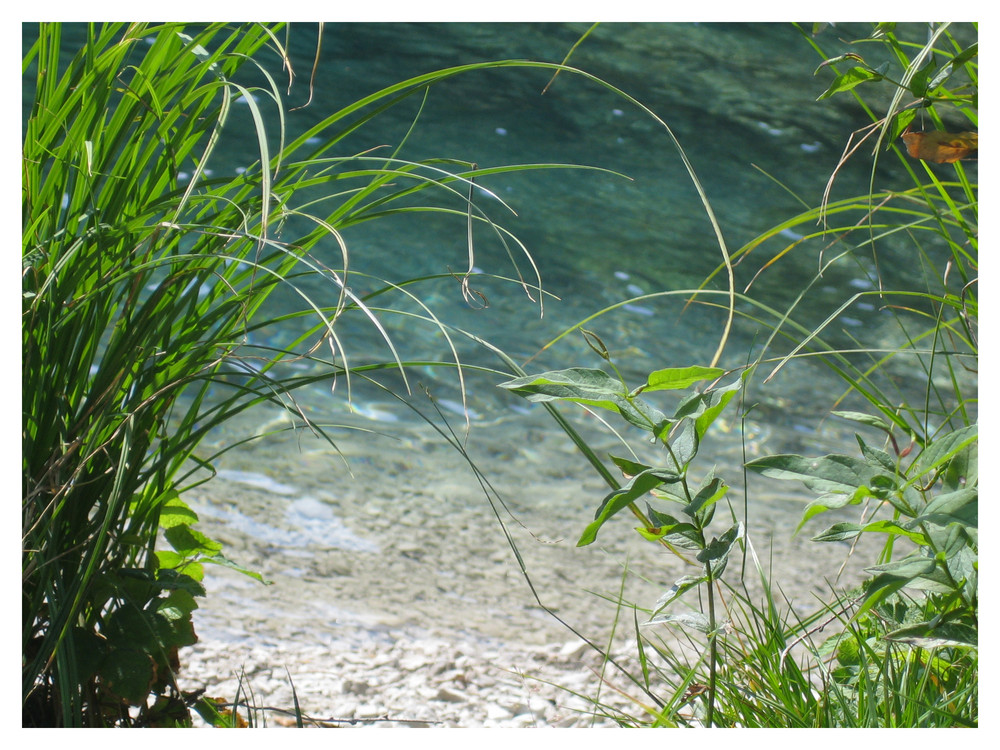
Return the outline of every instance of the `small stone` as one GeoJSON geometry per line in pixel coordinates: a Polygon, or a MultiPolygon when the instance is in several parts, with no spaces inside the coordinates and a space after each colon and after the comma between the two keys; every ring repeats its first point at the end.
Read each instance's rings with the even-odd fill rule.
{"type": "Polygon", "coordinates": [[[385,712],[376,704],[366,703],[358,706],[355,712],[355,718],[377,718],[385,712]]]}
{"type": "Polygon", "coordinates": [[[582,640],[569,641],[561,647],[558,653],[560,658],[565,659],[577,658],[581,656],[587,647],[587,643],[582,640]]]}
{"type": "Polygon", "coordinates": [[[462,703],[467,702],[468,699],[466,695],[458,691],[448,687],[441,687],[436,694],[436,700],[455,703],[462,703]]]}
{"type": "Polygon", "coordinates": [[[347,693],[352,693],[358,695],[363,695],[367,693],[370,687],[367,682],[357,680],[346,679],[343,684],[343,691],[347,693]]]}
{"type": "Polygon", "coordinates": [[[513,718],[513,714],[506,709],[498,705],[492,704],[487,707],[486,712],[487,718],[496,721],[506,720],[513,718]]]}
{"type": "Polygon", "coordinates": [[[336,704],[331,711],[332,718],[340,720],[349,720],[354,718],[357,708],[357,704],[352,701],[347,701],[336,704]]]}

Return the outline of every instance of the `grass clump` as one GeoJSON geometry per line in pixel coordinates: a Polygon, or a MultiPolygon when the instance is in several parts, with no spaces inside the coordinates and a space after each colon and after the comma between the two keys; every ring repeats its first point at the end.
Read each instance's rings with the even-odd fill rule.
{"type": "MultiPolygon", "coordinates": [[[[263,403],[286,410],[293,428],[306,428],[332,443],[331,426],[309,418],[297,397],[311,387],[338,381],[349,400],[352,381],[393,369],[401,398],[409,388],[406,366],[382,322],[387,315],[404,315],[411,325],[433,325],[450,345],[451,336],[417,292],[419,283],[455,275],[387,280],[364,277],[365,298],[352,291],[352,250],[342,232],[351,226],[400,214],[436,214],[455,221],[456,235],[468,239],[468,272],[457,276],[467,301],[478,301],[469,281],[475,257],[472,229],[482,227],[507,249],[514,266],[534,264],[518,238],[496,225],[476,201],[477,181],[496,173],[566,166],[528,164],[479,170],[472,161],[447,157],[412,161],[402,156],[406,135],[391,150],[342,154],[343,141],[403,102],[415,104],[414,129],[430,88],[442,80],[477,71],[534,65],[520,60],[466,65],[414,76],[322,116],[302,134],[287,133],[285,102],[271,63],[291,71],[281,24],[89,24],[82,44],[70,45],[61,23],[42,23],[25,49],[22,71],[33,101],[24,125],[22,287],[22,708],[24,726],[169,726],[190,724],[192,708],[218,722],[219,710],[197,691],[183,691],[177,683],[181,649],[196,642],[193,621],[206,564],[224,565],[264,580],[225,556],[221,544],[201,533],[183,492],[211,475],[216,457],[199,451],[205,436],[236,415],[263,403]],[[218,157],[219,142],[232,136],[247,139],[258,157],[234,173],[218,157]],[[372,342],[385,353],[379,361],[349,362],[350,347],[372,342]],[[268,339],[275,324],[300,331],[280,344],[268,339]],[[236,104],[245,105],[248,126],[233,130],[236,104]],[[345,342],[342,321],[360,319],[345,342]],[[283,304],[267,305],[279,293],[283,304]]],[[[540,301],[537,274],[516,272],[524,291],[540,301]]],[[[462,383],[462,365],[452,345],[453,361],[419,363],[453,368],[462,383]]]]}

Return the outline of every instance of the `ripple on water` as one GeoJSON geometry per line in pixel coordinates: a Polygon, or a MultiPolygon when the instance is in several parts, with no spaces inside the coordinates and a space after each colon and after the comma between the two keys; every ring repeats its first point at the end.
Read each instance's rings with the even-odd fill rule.
{"type": "MultiPolygon", "coordinates": [[[[283,548],[293,554],[309,554],[308,547],[317,545],[359,552],[378,552],[380,548],[377,544],[356,534],[347,527],[328,503],[309,495],[301,495],[286,505],[284,516],[285,524],[280,525],[271,520],[262,522],[233,507],[211,506],[198,508],[199,513],[222,521],[232,528],[267,545],[283,548]]],[[[217,477],[273,495],[288,497],[300,493],[296,487],[278,482],[265,475],[253,472],[230,470],[220,470],[217,477]]]]}

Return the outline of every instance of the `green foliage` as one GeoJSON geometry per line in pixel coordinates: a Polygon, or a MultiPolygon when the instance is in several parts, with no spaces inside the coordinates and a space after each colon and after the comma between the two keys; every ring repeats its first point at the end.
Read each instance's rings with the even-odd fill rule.
{"type": "MultiPolygon", "coordinates": [[[[732,385],[695,391],[668,415],[638,396],[662,380],[689,387],[676,369],[650,375],[646,385],[630,390],[622,379],[597,370],[573,369],[519,378],[501,385],[535,402],[572,401],[587,408],[613,411],[663,445],[668,459],[657,467],[611,456],[614,466],[628,478],[623,486],[561,415],[548,410],[611,487],[579,542],[592,543],[603,524],[626,507],[642,522],[637,532],[683,557],[691,549],[702,571],[681,577],[653,606],[618,602],[650,617],[643,628],[636,617],[637,671],[615,665],[654,702],[636,702],[639,715],[631,716],[595,701],[596,712],[629,726],[860,727],[974,726],[978,724],[978,434],[975,385],[978,355],[978,196],[963,157],[916,161],[898,144],[901,133],[927,122],[937,131],[978,126],[977,43],[967,41],[970,29],[931,24],[925,39],[908,41],[914,29],[880,23],[871,36],[854,44],[874,46],[884,59],[871,65],[856,51],[834,57],[823,54],[818,36],[802,32],[825,60],[816,72],[835,76],[819,99],[851,95],[873,124],[855,133],[820,202],[729,253],[717,234],[725,262],[691,296],[695,303],[710,305],[719,294],[728,297],[728,312],[767,334],[756,362],[732,385]],[[798,620],[780,607],[779,587],[756,559],[751,530],[737,522],[712,539],[706,529],[728,488],[712,471],[694,482],[689,471],[709,424],[747,384],[753,372],[770,368],[763,385],[792,362],[818,358],[845,382],[832,414],[859,424],[858,455],[769,455],[749,461],[745,467],[774,479],[799,481],[817,497],[805,509],[800,528],[824,512],[861,510],[858,523],[839,521],[813,537],[816,542],[849,542],[874,535],[885,543],[855,591],[834,593],[832,603],[798,620]],[[834,266],[848,263],[869,280],[874,291],[851,294],[818,324],[798,321],[800,304],[834,266]],[[753,288],[789,254],[818,246],[818,272],[782,310],[753,288]],[[893,347],[849,336],[850,350],[831,342],[838,319],[865,299],[878,303],[895,330],[893,347]],[[835,200],[830,197],[839,170],[858,150],[854,138],[876,140],[869,193],[835,200]],[[754,562],[766,600],[756,605],[742,579],[734,585],[721,575],[737,541],[754,562]],[[754,251],[777,241],[790,230],[800,236],[766,259],[741,294],[735,291],[734,266],[754,251]],[[884,283],[882,253],[902,247],[922,277],[913,285],[895,289],[884,283]],[[875,170],[888,151],[912,184],[875,191],[875,170]],[[677,613],[667,609],[692,591],[702,591],[705,607],[677,613]],[[681,625],[688,649],[662,637],[654,625],[681,625]],[[726,271],[729,291],[706,289],[713,277],[726,271]],[[815,635],[836,621],[841,626],[818,645],[815,635]],[[916,377],[917,387],[902,383],[901,373],[916,377]],[[727,620],[717,619],[718,602],[724,603],[727,620]],[[864,96],[879,100],[879,115],[864,96]]],[[[554,339],[580,328],[596,353],[610,363],[605,344],[581,327],[615,308],[606,308],[554,339]]],[[[729,339],[728,322],[712,366],[729,339]]],[[[706,380],[722,373],[705,369],[706,380]]]]}
{"type": "MultiPolygon", "coordinates": [[[[610,459],[627,480],[623,486],[615,486],[596,509],[595,520],[586,527],[577,546],[593,544],[602,525],[626,508],[643,524],[636,530],[647,540],[661,544],[700,570],[696,576],[684,576],[658,601],[649,624],[675,622],[708,635],[711,663],[715,662],[716,636],[719,629],[714,607],[714,583],[722,577],[732,552],[744,534],[743,524],[737,521],[716,537],[709,530],[718,502],[724,498],[728,488],[725,482],[710,472],[699,480],[689,472],[707,430],[752,374],[749,368],[731,385],[717,386],[718,379],[725,374],[720,368],[695,366],[659,370],[649,374],[644,384],[630,390],[616,367],[614,377],[601,370],[577,368],[521,377],[499,384],[503,388],[534,402],[567,401],[589,407],[617,412],[625,421],[642,430],[665,449],[665,464],[656,467],[610,455],[610,459]],[[666,390],[677,391],[707,380],[713,383],[682,398],[669,417],[640,394],[666,390]],[[703,584],[708,603],[708,614],[666,612],[668,605],[703,584]],[[645,511],[636,503],[647,496],[645,511]],[[694,560],[678,550],[693,551],[694,560]]],[[[592,348],[614,367],[606,347],[595,333],[586,332],[592,348]]],[[[709,697],[709,719],[714,701],[709,697]]]]}
{"type": "MultiPolygon", "coordinates": [[[[24,725],[185,725],[191,709],[213,711],[177,686],[178,650],[195,641],[192,623],[205,563],[232,567],[263,580],[222,555],[222,546],[196,529],[197,517],[180,497],[212,470],[213,457],[198,454],[205,435],[245,410],[266,402],[287,410],[293,422],[332,442],[326,427],[306,418],[295,397],[300,390],[342,376],[350,399],[352,380],[394,368],[408,389],[406,367],[380,318],[394,313],[435,327],[451,345],[450,332],[408,286],[436,278],[373,281],[376,290],[361,300],[347,282],[352,254],[341,232],[352,225],[404,213],[436,213],[455,220],[457,233],[468,238],[468,267],[460,291],[472,301],[473,228],[482,225],[515,261],[534,262],[518,239],[492,221],[475,200],[476,179],[499,173],[565,166],[531,164],[479,169],[470,161],[443,157],[411,162],[400,155],[407,136],[390,153],[343,154],[343,140],[403,101],[421,106],[431,85],[457,75],[516,66],[570,71],[564,66],[505,61],[458,66],[404,80],[317,119],[305,133],[286,134],[282,89],[267,64],[287,62],[277,25],[90,24],[81,47],[69,48],[59,23],[42,23],[24,52],[23,76],[35,99],[24,127],[22,283],[22,705],[24,725]],[[232,137],[236,102],[246,105],[248,126],[237,132],[259,155],[238,174],[214,168],[219,139],[232,137]],[[347,317],[360,318],[386,353],[384,361],[351,366],[338,322],[347,317]],[[301,333],[289,343],[264,344],[274,323],[301,323],[301,333]],[[291,312],[268,312],[267,300],[278,291],[298,302],[291,312]],[[335,268],[312,253],[319,247],[342,262],[335,268]]],[[[516,273],[524,290],[540,302],[539,285],[516,273]]],[[[463,370],[453,346],[454,362],[431,363],[463,370]]]]}

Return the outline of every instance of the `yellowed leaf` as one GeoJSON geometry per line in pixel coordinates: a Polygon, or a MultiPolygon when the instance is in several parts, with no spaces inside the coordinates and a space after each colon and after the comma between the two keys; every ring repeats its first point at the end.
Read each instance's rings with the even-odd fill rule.
{"type": "Polygon", "coordinates": [[[953,133],[942,131],[928,131],[926,132],[908,132],[903,134],[902,138],[911,157],[935,163],[952,163],[976,154],[978,149],[978,133],[969,132],[953,133]]]}

